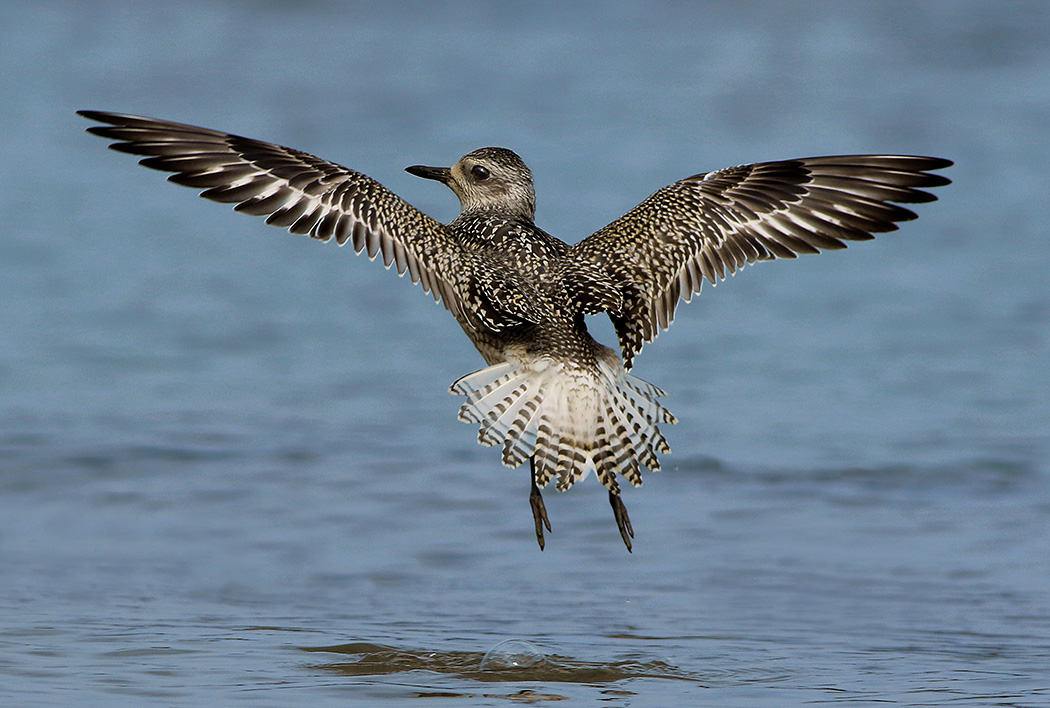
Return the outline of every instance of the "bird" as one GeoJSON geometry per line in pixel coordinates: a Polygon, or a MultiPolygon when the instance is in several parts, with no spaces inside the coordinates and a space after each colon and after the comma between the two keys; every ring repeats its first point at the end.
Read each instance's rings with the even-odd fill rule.
{"type": "Polygon", "coordinates": [[[458,419],[478,426],[478,443],[502,448],[502,462],[509,467],[530,466],[530,505],[539,549],[552,529],[540,490],[554,479],[560,492],[593,473],[605,488],[622,541],[630,553],[635,532],[620,493],[619,478],[640,486],[643,470],[656,471],[670,447],[659,427],[677,422],[661,401],[666,392],[631,373],[636,355],[673,321],[678,304],[698,294],[705,280],[714,286],[748,264],[845,248],[848,242],[868,240],[918,216],[903,205],[936,201],[926,189],[948,185],[951,180],[934,172],[953,165],[948,159],[909,155],[835,155],[752,163],[696,174],[660,188],[628,212],[572,246],[535,225],[536,196],[531,171],[515,152],[498,146],[470,151],[450,167],[409,166],[408,173],[445,184],[459,200],[462,212],[447,224],[428,216],[365,174],[298,150],[208,128],[128,114],[86,110],[77,113],[97,123],[87,131],[112,141],[112,149],[142,157],[140,165],[171,173],[168,180],[294,233],[351,247],[415,282],[452,314],[487,365],[454,381],[449,392],[464,397],[458,419]],[[607,314],[618,339],[616,350],[598,343],[587,331],[586,316],[607,314]]]}

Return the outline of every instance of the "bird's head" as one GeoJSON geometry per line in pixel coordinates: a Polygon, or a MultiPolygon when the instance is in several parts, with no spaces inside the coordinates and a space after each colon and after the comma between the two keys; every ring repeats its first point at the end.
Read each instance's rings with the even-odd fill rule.
{"type": "Polygon", "coordinates": [[[496,214],[533,221],[535,211],[535,194],[531,173],[519,156],[508,149],[496,147],[486,147],[474,151],[466,155],[450,168],[432,167],[416,165],[406,168],[407,172],[417,176],[442,182],[452,190],[460,200],[463,213],[496,214]]]}

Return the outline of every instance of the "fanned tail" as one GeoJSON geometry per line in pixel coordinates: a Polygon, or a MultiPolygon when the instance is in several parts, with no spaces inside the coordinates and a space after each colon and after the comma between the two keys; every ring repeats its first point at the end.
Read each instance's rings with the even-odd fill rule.
{"type": "Polygon", "coordinates": [[[556,476],[558,489],[564,491],[591,472],[613,493],[618,493],[617,473],[636,486],[642,483],[641,469],[659,470],[657,454],[669,452],[669,447],[657,424],[677,422],[658,400],[666,393],[649,383],[627,373],[622,366],[599,359],[596,367],[582,368],[547,357],[524,363],[504,362],[472,373],[454,382],[449,391],[466,397],[458,419],[479,425],[478,443],[486,446],[503,444],[502,463],[513,468],[535,456],[536,484],[544,486],[556,476]]]}

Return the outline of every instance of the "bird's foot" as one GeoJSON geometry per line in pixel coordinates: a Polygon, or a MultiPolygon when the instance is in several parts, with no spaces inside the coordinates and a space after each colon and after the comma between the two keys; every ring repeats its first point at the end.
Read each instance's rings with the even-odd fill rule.
{"type": "Polygon", "coordinates": [[[611,491],[609,491],[609,498],[621,536],[629,552],[632,552],[632,539],[634,535],[630,520],[625,506],[619,494],[611,491]]]}
{"type": "Polygon", "coordinates": [[[542,552],[545,545],[543,530],[544,525],[549,533],[551,526],[547,515],[541,493],[534,481],[530,494],[530,503],[534,519],[537,540],[542,552]]]}

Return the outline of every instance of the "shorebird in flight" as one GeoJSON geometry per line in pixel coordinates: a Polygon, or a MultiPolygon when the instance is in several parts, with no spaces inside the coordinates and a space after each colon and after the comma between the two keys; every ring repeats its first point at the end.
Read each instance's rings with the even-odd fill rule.
{"type": "Polygon", "coordinates": [[[658,455],[670,450],[658,426],[676,421],[659,400],[665,392],[629,373],[638,352],[671,324],[679,300],[689,301],[706,279],[714,285],[747,264],[846,247],[845,242],[867,240],[917,216],[899,204],[930,202],[936,198],[922,189],[950,184],[948,179],[930,172],[953,164],[941,158],[898,155],[859,155],[816,157],[744,165],[693,175],[656,191],[628,213],[572,246],[534,225],[535,195],[530,171],[516,153],[496,146],[474,150],[450,167],[408,166],[408,173],[445,183],[461,201],[461,214],[449,224],[436,222],[364,174],[300,151],[228,133],[158,119],[96,111],[81,111],[80,115],[103,124],[88,131],[113,141],[113,149],[145,157],[140,164],[172,173],[168,180],[202,191],[200,195],[299,234],[352,247],[416,282],[449,310],[489,365],[454,382],[450,391],[465,397],[459,419],[479,426],[479,443],[502,446],[502,463],[514,468],[528,461],[531,471],[530,501],[540,549],[550,525],[540,490],[555,478],[561,492],[592,472],[606,488],[620,534],[629,551],[634,533],[619,490],[618,476],[640,486],[643,468],[659,470],[658,455]],[[588,334],[584,317],[606,312],[615,327],[620,351],[601,345],[588,334]]]}

